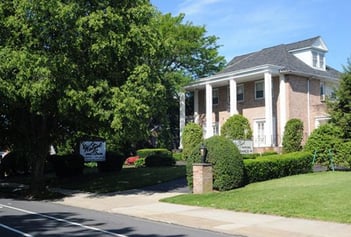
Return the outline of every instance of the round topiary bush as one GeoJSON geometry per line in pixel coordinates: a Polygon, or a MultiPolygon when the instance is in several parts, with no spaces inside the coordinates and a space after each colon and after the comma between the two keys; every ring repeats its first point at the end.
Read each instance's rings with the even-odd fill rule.
{"type": "Polygon", "coordinates": [[[221,128],[221,135],[225,137],[230,139],[241,140],[251,139],[252,137],[252,132],[248,119],[243,116],[239,114],[237,114],[232,116],[227,120],[226,121],[221,128]]]}
{"type": "Polygon", "coordinates": [[[183,160],[186,160],[191,153],[195,146],[196,146],[202,141],[203,137],[203,131],[202,127],[198,124],[191,122],[184,127],[184,129],[182,135],[182,142],[183,150],[182,152],[183,160]]]}
{"type": "Polygon", "coordinates": [[[330,166],[330,152],[335,152],[335,145],[343,142],[340,136],[342,132],[340,128],[332,124],[324,124],[319,127],[312,132],[307,141],[304,147],[304,151],[308,151],[317,156],[315,162],[326,166],[330,166]]]}
{"type": "MultiPolygon", "coordinates": [[[[242,186],[243,182],[244,166],[242,157],[238,149],[234,143],[230,140],[222,136],[214,136],[210,138],[205,140],[204,144],[208,150],[207,161],[212,164],[213,168],[213,188],[220,191],[230,190],[238,187],[242,186]]],[[[193,186],[193,178],[192,169],[193,163],[199,163],[201,159],[199,151],[201,144],[200,142],[193,150],[187,161],[187,179],[188,185],[191,189],[193,186]]]]}
{"type": "Polygon", "coordinates": [[[283,143],[282,141],[283,147],[283,152],[285,153],[296,152],[301,150],[302,148],[301,144],[303,137],[303,122],[299,119],[294,118],[296,119],[290,119],[286,124],[283,137],[283,143]]]}

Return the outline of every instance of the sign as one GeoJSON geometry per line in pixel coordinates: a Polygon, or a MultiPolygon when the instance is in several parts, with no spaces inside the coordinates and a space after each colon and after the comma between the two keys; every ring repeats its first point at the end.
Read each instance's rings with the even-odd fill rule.
{"type": "Polygon", "coordinates": [[[81,154],[84,158],[85,162],[98,161],[105,161],[106,157],[106,142],[104,141],[82,141],[80,144],[80,156],[81,154]]]}
{"type": "Polygon", "coordinates": [[[253,141],[251,140],[233,140],[233,142],[238,148],[240,152],[240,154],[252,154],[253,152],[253,141]]]}

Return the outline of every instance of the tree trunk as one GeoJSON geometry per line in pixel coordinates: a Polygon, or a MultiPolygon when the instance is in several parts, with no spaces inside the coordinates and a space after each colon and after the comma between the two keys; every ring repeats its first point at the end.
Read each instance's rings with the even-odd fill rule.
{"type": "Polygon", "coordinates": [[[45,189],[45,182],[44,171],[46,158],[49,152],[50,145],[50,141],[49,130],[47,124],[47,118],[43,116],[37,116],[33,115],[31,120],[33,136],[34,135],[31,148],[32,153],[31,159],[32,175],[31,190],[33,194],[43,192],[45,189]]]}

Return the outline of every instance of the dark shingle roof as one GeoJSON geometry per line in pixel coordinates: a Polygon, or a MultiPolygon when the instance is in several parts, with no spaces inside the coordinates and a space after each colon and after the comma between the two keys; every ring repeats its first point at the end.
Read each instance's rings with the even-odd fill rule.
{"type": "Polygon", "coordinates": [[[326,67],[326,71],[318,70],[313,68],[309,66],[288,51],[310,47],[311,47],[314,42],[320,38],[316,37],[293,43],[287,44],[283,44],[272,47],[266,48],[259,51],[235,57],[230,61],[227,65],[219,74],[232,72],[256,67],[264,65],[271,65],[280,66],[283,70],[297,73],[301,73],[318,76],[332,78],[337,78],[340,76],[340,72],[328,66],[326,67]]]}

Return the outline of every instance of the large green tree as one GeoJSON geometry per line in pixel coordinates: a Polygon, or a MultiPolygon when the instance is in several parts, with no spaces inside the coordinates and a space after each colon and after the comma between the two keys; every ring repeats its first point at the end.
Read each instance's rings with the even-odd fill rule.
{"type": "Polygon", "coordinates": [[[36,0],[32,1],[22,0],[3,0],[0,4],[0,125],[2,140],[14,150],[22,150],[30,157],[33,177],[32,189],[41,188],[44,163],[50,144],[59,143],[77,135],[102,136],[114,143],[126,144],[147,138],[151,124],[169,123],[169,115],[177,92],[185,81],[214,73],[224,65],[224,59],[217,54],[216,36],[206,36],[205,28],[194,26],[190,23],[183,23],[184,16],[161,15],[147,0],[91,1],[36,0]]]}
{"type": "Polygon", "coordinates": [[[336,92],[336,99],[328,102],[331,118],[331,122],[341,128],[342,134],[340,134],[343,139],[351,139],[351,58],[348,58],[346,67],[344,65],[344,72],[341,76],[340,80],[340,84],[336,92]]]}

